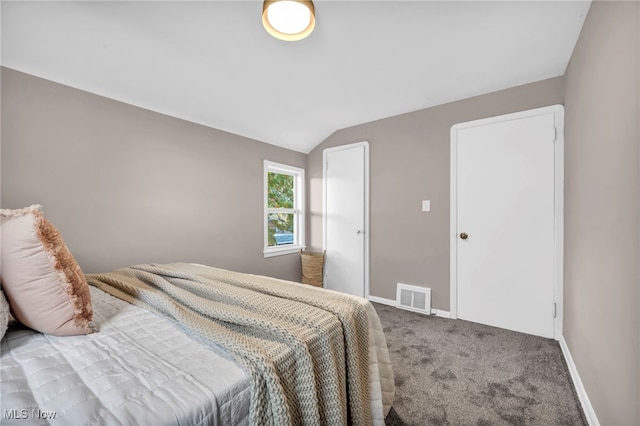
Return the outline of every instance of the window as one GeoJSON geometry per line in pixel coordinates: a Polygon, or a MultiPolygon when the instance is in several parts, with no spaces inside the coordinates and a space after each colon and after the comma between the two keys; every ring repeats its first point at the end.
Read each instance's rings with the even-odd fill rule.
{"type": "Polygon", "coordinates": [[[299,168],[264,160],[264,256],[268,257],[297,252],[304,247],[304,170],[299,168]]]}

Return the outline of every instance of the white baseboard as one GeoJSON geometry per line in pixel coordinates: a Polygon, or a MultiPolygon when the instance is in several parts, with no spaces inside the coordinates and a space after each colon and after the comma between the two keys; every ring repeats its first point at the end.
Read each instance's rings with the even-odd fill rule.
{"type": "Polygon", "coordinates": [[[395,300],[378,297],[370,295],[369,294],[368,299],[370,301],[382,304],[396,307],[396,302],[395,300]]]}
{"type": "MultiPolygon", "coordinates": [[[[390,306],[397,307],[396,301],[392,299],[383,298],[369,295],[368,300],[378,303],[390,306]]],[[[450,318],[450,312],[437,309],[431,309],[431,314],[436,316],[446,318],[450,318]]]]}
{"type": "Polygon", "coordinates": [[[431,314],[439,317],[446,318],[450,318],[450,313],[451,312],[442,310],[436,309],[431,309],[431,314]]]}
{"type": "Polygon", "coordinates": [[[574,362],[567,344],[562,334],[558,340],[561,348],[577,393],[578,398],[582,406],[583,411],[590,426],[599,426],[600,423],[592,406],[580,377],[578,373],[577,368],[574,362]]]}

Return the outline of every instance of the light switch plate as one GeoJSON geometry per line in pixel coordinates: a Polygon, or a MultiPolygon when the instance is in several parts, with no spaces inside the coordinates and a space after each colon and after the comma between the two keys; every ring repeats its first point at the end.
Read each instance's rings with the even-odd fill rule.
{"type": "Polygon", "coordinates": [[[423,200],[422,203],[422,211],[425,212],[429,212],[430,210],[430,200],[423,200]]]}

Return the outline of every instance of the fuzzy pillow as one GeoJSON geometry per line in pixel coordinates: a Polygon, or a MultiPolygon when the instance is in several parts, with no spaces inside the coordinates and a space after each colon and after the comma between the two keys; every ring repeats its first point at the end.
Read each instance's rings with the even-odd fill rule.
{"type": "Polygon", "coordinates": [[[8,328],[9,318],[9,309],[10,311],[9,305],[2,289],[0,287],[0,340],[3,338],[8,328]]]}
{"type": "Polygon", "coordinates": [[[70,335],[87,334],[94,331],[92,319],[93,312],[91,303],[89,287],[79,266],[69,251],[60,235],[51,223],[44,218],[41,206],[35,205],[27,208],[18,210],[0,210],[1,228],[1,257],[0,280],[10,305],[12,315],[21,323],[35,330],[51,335],[70,335]]]}

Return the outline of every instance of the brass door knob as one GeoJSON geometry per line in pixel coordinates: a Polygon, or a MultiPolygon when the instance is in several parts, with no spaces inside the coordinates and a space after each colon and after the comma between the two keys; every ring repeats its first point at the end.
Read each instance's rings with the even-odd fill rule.
{"type": "Polygon", "coordinates": [[[468,238],[468,234],[464,232],[463,231],[460,235],[460,238],[464,240],[466,240],[468,238]]]}

